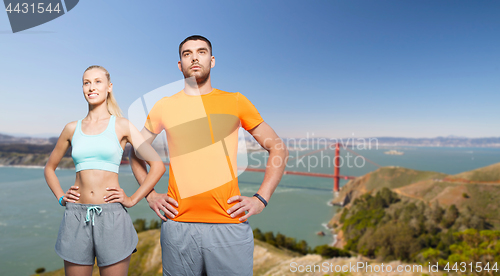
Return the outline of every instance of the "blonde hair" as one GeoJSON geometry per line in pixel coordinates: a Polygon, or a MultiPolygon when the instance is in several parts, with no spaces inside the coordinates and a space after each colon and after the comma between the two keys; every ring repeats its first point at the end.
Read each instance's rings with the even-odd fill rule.
{"type": "MultiPolygon", "coordinates": [[[[110,114],[114,115],[117,117],[123,117],[121,110],[116,100],[112,91],[109,91],[107,97],[107,108],[110,114]]],[[[84,73],[92,69],[100,69],[104,71],[108,81],[108,83],[111,83],[110,76],[109,72],[103,67],[101,66],[96,65],[92,65],[85,70],[84,73]]]]}

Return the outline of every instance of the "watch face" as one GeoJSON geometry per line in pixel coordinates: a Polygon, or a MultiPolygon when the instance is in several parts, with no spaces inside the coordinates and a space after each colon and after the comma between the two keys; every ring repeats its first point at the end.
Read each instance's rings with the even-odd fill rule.
{"type": "Polygon", "coordinates": [[[39,1],[31,0],[4,0],[4,2],[11,27],[13,33],[23,31],[43,24],[53,20],[63,15],[71,10],[78,4],[79,0],[37,0],[39,1]]]}

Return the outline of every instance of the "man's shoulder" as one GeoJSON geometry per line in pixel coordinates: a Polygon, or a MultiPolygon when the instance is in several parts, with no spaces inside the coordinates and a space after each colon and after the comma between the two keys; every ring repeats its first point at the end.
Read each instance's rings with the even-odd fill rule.
{"type": "Polygon", "coordinates": [[[240,92],[228,92],[217,89],[216,89],[215,93],[212,94],[215,96],[220,96],[217,98],[221,98],[221,97],[228,100],[235,101],[239,103],[243,102],[244,103],[251,102],[245,95],[240,92]]]}

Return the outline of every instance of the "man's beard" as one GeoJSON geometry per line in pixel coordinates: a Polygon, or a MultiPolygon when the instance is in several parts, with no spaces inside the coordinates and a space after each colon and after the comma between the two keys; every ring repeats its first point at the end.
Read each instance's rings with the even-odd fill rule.
{"type": "MultiPolygon", "coordinates": [[[[202,75],[197,74],[197,72],[191,72],[191,75],[188,74],[190,73],[184,74],[185,79],[188,79],[193,77],[196,79],[196,83],[198,86],[202,85],[207,82],[208,79],[210,75],[210,71],[209,70],[206,74],[202,74],[202,75]]],[[[199,66],[202,68],[204,67],[199,66]]]]}

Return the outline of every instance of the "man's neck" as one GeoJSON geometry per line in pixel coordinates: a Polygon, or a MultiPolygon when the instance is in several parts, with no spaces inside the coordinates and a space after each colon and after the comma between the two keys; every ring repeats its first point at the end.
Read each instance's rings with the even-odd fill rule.
{"type": "Polygon", "coordinates": [[[189,95],[204,95],[209,93],[212,92],[213,88],[211,85],[210,77],[204,83],[200,84],[195,82],[194,83],[190,80],[193,78],[188,78],[190,79],[185,79],[185,83],[184,92],[189,95]]]}

